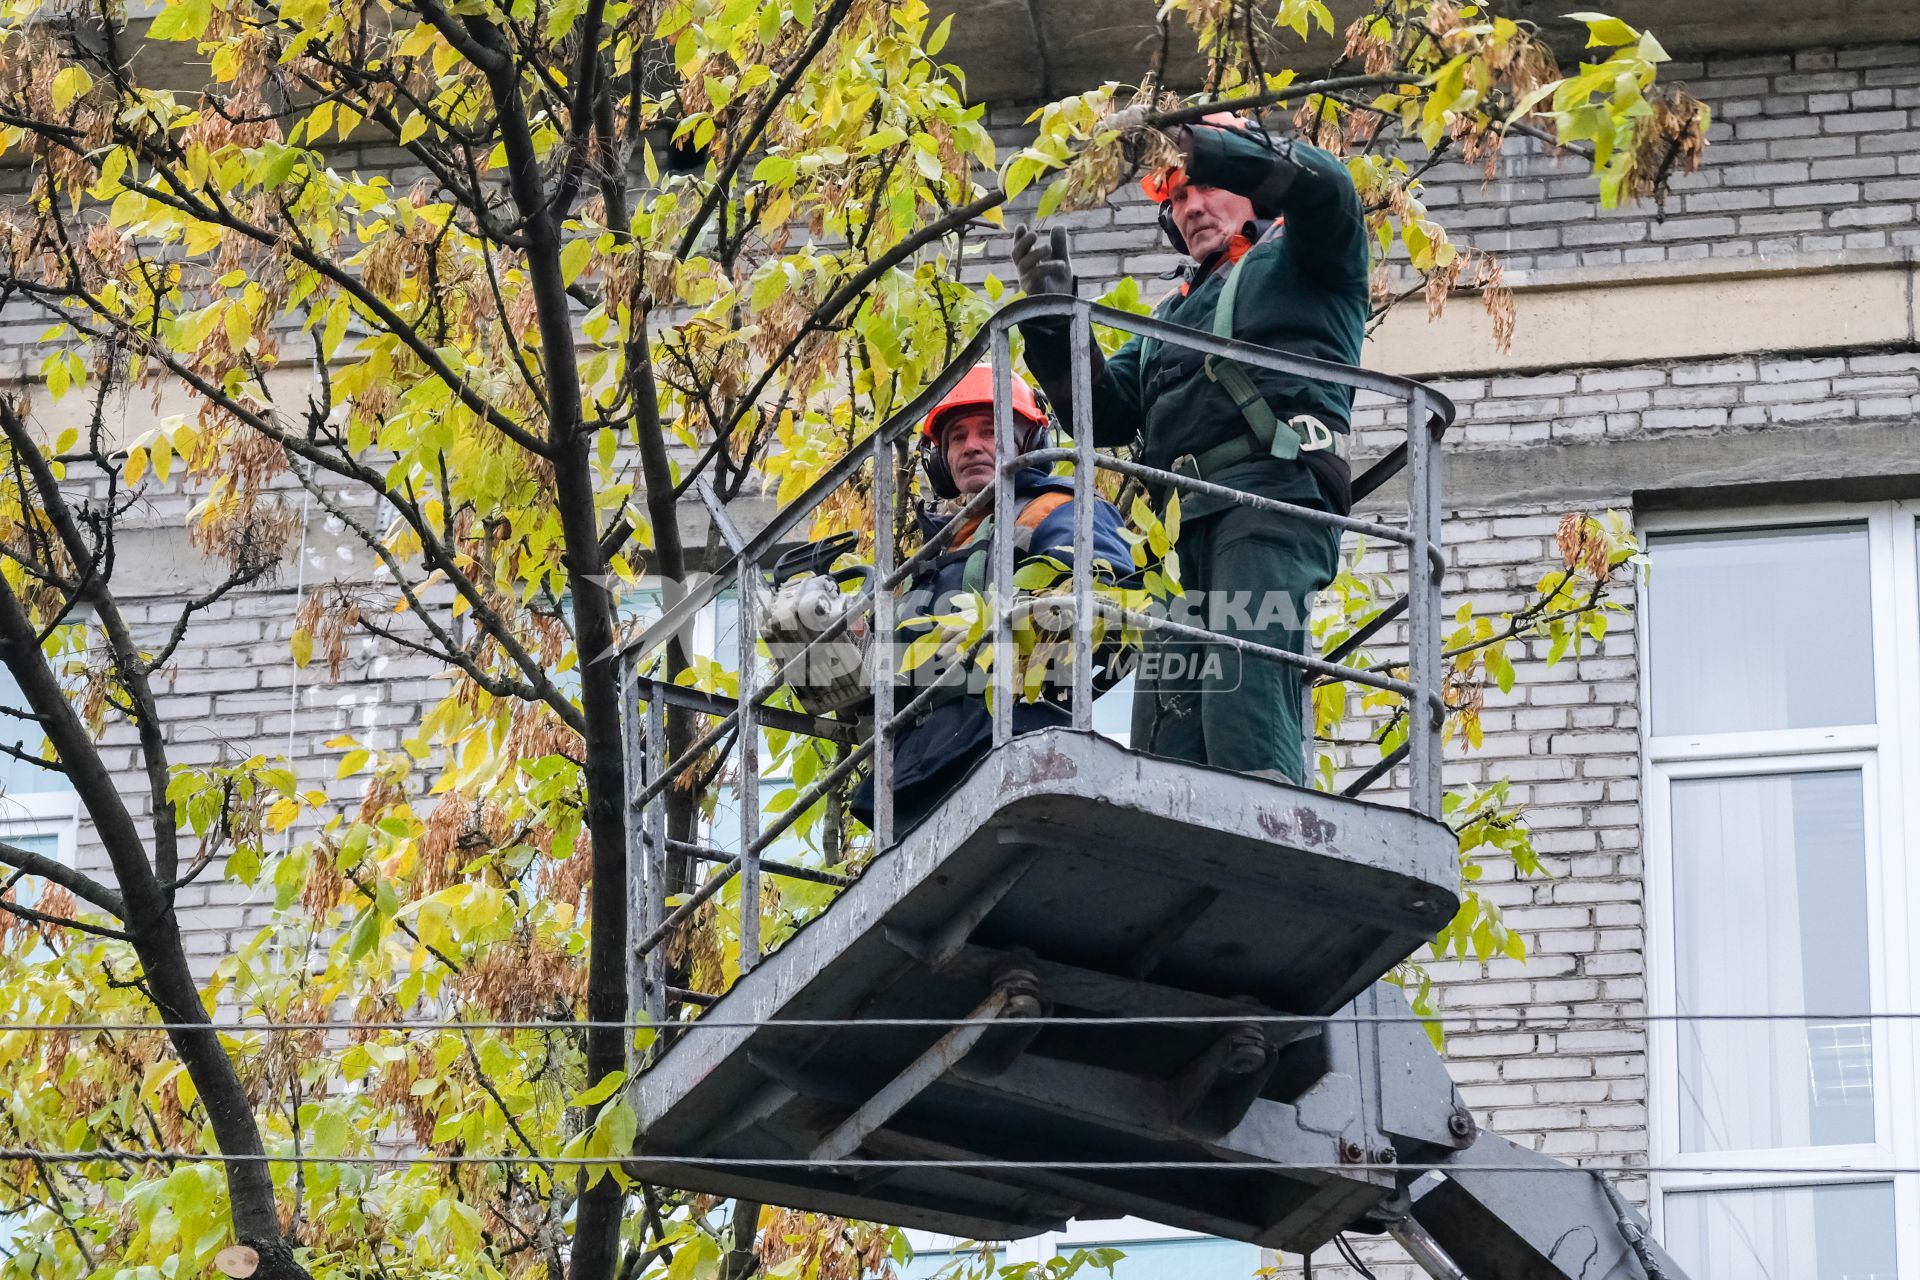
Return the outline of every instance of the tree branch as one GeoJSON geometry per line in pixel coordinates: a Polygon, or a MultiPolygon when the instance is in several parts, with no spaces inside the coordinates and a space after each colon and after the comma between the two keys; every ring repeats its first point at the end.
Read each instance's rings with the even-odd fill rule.
{"type": "Polygon", "coordinates": [[[64,775],[66,771],[59,762],[47,760],[10,744],[0,742],[0,753],[26,764],[58,774],[64,775]]]}
{"type": "MultiPolygon", "coordinates": [[[[1007,202],[1005,190],[996,190],[957,208],[906,238],[854,275],[823,302],[767,366],[739,402],[739,407],[691,467],[687,468],[674,492],[676,498],[685,493],[704,471],[746,413],[754,407],[767,386],[808,337],[831,324],[865,289],[919,250],[1007,202]]],[[[623,517],[602,539],[602,551],[610,555],[623,546],[634,530],[623,517]]]]}
{"type": "Polygon", "coordinates": [[[270,573],[280,565],[278,559],[268,559],[232,574],[220,584],[208,592],[187,602],[183,607],[166,641],[158,652],[144,660],[146,671],[151,672],[162,668],[183,640],[194,615],[210,607],[232,591],[251,584],[270,573]]]}
{"type": "Polygon", "coordinates": [[[397,5],[402,9],[412,8],[424,18],[459,52],[483,72],[497,72],[506,65],[506,56],[496,48],[485,46],[475,39],[464,24],[436,0],[411,0],[410,4],[397,5]]]}
{"type": "Polygon", "coordinates": [[[841,21],[852,7],[852,0],[834,0],[827,10],[817,16],[818,28],[773,89],[743,136],[735,142],[722,169],[685,230],[675,256],[683,260],[691,253],[706,223],[728,194],[732,181],[745,161],[758,145],[779,106],[791,93],[805,71],[839,29],[841,21]]]}
{"type": "Polygon", "coordinates": [[[124,942],[132,942],[131,935],[121,930],[90,924],[69,918],[52,915],[10,901],[0,900],[0,909],[26,922],[70,929],[96,936],[124,942]]]}
{"type": "MultiPolygon", "coordinates": [[[[544,666],[505,632],[505,620],[477,603],[478,588],[469,582],[463,592],[482,630],[498,644],[529,682],[518,685],[483,671],[423,603],[408,580],[403,566],[383,541],[311,479],[294,468],[295,479],[383,563],[412,611],[446,652],[428,649],[364,621],[362,625],[386,638],[455,665],[493,696],[513,696],[547,704],[577,733],[585,728],[579,711],[553,683],[544,666]]],[[[457,591],[466,576],[443,562],[439,564],[457,591]]],[[[422,534],[423,553],[432,564],[441,557],[426,550],[435,543],[422,534]]]]}
{"type": "MultiPolygon", "coordinates": [[[[119,681],[132,703],[151,806],[155,862],[152,872],[160,881],[173,879],[177,868],[177,834],[173,806],[165,799],[170,777],[168,750],[155,699],[136,643],[103,574],[90,569],[79,585],[78,593],[93,609],[108,642],[119,681]]],[[[10,400],[0,400],[0,427],[37,489],[42,509],[77,563],[93,560],[92,551],[44,455],[10,400]]],[[[56,750],[73,777],[75,762],[70,751],[56,740],[56,750]]],[[[49,710],[34,701],[34,710],[45,717],[49,710]]],[[[71,716],[72,711],[62,692],[60,704],[71,716]]],[[[37,665],[44,670],[46,665],[36,652],[37,665]]],[[[56,725],[47,723],[50,738],[56,725]]]]}
{"type": "Polygon", "coordinates": [[[170,167],[155,165],[156,171],[179,194],[171,195],[130,179],[122,181],[126,188],[209,224],[224,227],[270,248],[284,247],[291,256],[354,299],[452,391],[464,406],[519,446],[541,457],[547,453],[544,443],[510,419],[455,372],[415,328],[351,272],[294,238],[277,236],[220,205],[208,205],[195,198],[170,167]]]}
{"type": "Polygon", "coordinates": [[[111,888],[58,859],[28,850],[6,841],[0,841],[0,862],[64,888],[76,897],[119,919],[126,920],[127,912],[121,896],[111,888]]]}
{"type": "MultiPolygon", "coordinates": [[[[511,632],[504,621],[454,559],[452,551],[441,546],[431,526],[414,505],[392,490],[380,475],[348,455],[321,448],[286,431],[263,414],[246,406],[188,365],[165,346],[155,343],[87,292],[76,287],[59,292],[62,297],[77,297],[105,322],[161,363],[202,396],[297,457],[363,486],[387,501],[420,539],[424,560],[447,574],[449,581],[466,601],[477,623],[482,626],[535,688],[552,687],[544,666],[511,632]]],[[[542,700],[568,707],[562,718],[577,714],[556,689],[542,700]]],[[[380,540],[369,534],[356,533],[378,553],[380,540]]],[[[91,336],[105,337],[69,317],[66,321],[91,336]]],[[[28,285],[29,293],[50,293],[56,291],[28,285]]]]}

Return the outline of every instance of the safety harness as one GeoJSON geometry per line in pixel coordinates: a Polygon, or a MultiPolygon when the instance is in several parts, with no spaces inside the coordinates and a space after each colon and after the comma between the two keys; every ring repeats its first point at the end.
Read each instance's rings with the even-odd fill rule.
{"type": "MultiPolygon", "coordinates": [[[[1209,355],[1202,364],[1206,376],[1220,387],[1240,412],[1248,432],[1217,445],[1175,459],[1170,470],[1202,480],[1247,459],[1262,455],[1288,461],[1296,459],[1304,451],[1330,450],[1344,458],[1347,438],[1312,415],[1300,414],[1282,423],[1277,417],[1243,364],[1229,358],[1209,355]]],[[[1241,271],[1250,254],[1244,254],[1233,263],[1215,303],[1211,325],[1213,336],[1232,340],[1241,271]]],[[[1142,338],[1141,368],[1147,368],[1159,344],[1154,338],[1142,338]]]]}
{"type": "MultiPolygon", "coordinates": [[[[962,590],[977,593],[985,589],[988,573],[993,524],[991,515],[987,515],[956,533],[954,540],[956,549],[966,549],[969,553],[962,570],[962,590]]],[[[1055,510],[1071,502],[1071,495],[1057,490],[1037,494],[1016,514],[1015,526],[1029,534],[1055,510]]]]}

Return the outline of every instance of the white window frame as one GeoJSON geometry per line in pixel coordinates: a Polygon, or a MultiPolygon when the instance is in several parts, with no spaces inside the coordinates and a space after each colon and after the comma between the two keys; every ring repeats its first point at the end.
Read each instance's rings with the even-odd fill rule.
{"type": "Polygon", "coordinates": [[[0,796],[0,840],[23,834],[55,834],[60,838],[60,857],[71,866],[76,852],[78,810],[78,795],[70,791],[12,792],[0,796]]]}
{"type": "Polygon", "coordinates": [[[1686,1191],[1764,1190],[1850,1183],[1893,1183],[1896,1273],[1904,1280],[1920,1280],[1920,1175],[1892,1172],[1920,1166],[1920,1029],[1911,1018],[1874,1020],[1875,1141],[1857,1145],[1688,1153],[1680,1150],[1679,1026],[1665,1019],[1676,1013],[1671,783],[1682,780],[1857,769],[1861,775],[1868,898],[1868,978],[1872,1013],[1920,1010],[1920,940],[1913,936],[1920,909],[1920,695],[1920,501],[1889,501],[1645,514],[1638,521],[1643,538],[1703,532],[1774,532],[1814,526],[1864,525],[1868,536],[1875,724],[1737,733],[1655,735],[1653,725],[1651,618],[1659,606],[1659,554],[1653,548],[1651,580],[1642,579],[1637,614],[1643,779],[1647,980],[1650,1162],[1657,1170],[1652,1206],[1655,1229],[1664,1234],[1665,1196],[1686,1191]],[[1748,1175],[1715,1171],[1728,1166],[1768,1166],[1790,1172],[1748,1175]]]}
{"type": "Polygon", "coordinates": [[[69,868],[77,865],[79,814],[78,797],[72,792],[49,792],[45,793],[19,793],[0,796],[0,839],[9,841],[25,836],[53,836],[56,841],[56,858],[69,868]]]}

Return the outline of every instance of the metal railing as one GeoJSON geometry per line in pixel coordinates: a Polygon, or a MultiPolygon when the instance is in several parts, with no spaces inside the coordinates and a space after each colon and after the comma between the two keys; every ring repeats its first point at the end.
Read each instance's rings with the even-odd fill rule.
{"type": "MultiPolygon", "coordinates": [[[[670,1002],[700,1005],[712,998],[668,986],[664,943],[736,876],[740,882],[740,966],[749,971],[763,954],[758,906],[764,874],[843,886],[843,874],[767,859],[764,854],[794,822],[870,760],[874,795],[872,837],[876,851],[893,843],[893,748],[900,734],[974,655],[958,655],[935,682],[901,702],[895,638],[898,590],[940,553],[968,519],[989,510],[994,530],[1015,527],[1015,476],[1023,467],[1072,462],[1074,517],[1070,616],[1077,655],[1091,655],[1097,617],[1294,666],[1314,677],[1370,686],[1406,698],[1410,718],[1406,741],[1342,790],[1358,795],[1407,762],[1410,808],[1431,818],[1440,815],[1442,725],[1440,440],[1455,415],[1451,401],[1417,381],[1272,350],[1063,296],[1041,296],[1007,305],[928,387],[747,539],[738,534],[709,486],[695,485],[733,554],[723,569],[668,599],[662,616],[620,652],[626,740],[630,919],[639,923],[627,968],[636,1016],[664,1023],[670,1002]],[[1255,367],[1354,387],[1404,404],[1405,439],[1353,482],[1356,502],[1405,469],[1408,479],[1404,528],[1269,499],[1094,451],[1091,359],[1092,323],[1255,367]],[[1408,549],[1408,590],[1326,655],[1298,654],[1132,610],[1096,596],[1092,560],[1094,476],[1103,469],[1170,490],[1202,494],[1368,536],[1408,549]],[[873,574],[843,617],[763,681],[759,678],[757,605],[765,572],[825,500],[869,470],[875,525],[873,574]],[[974,496],[913,554],[901,561],[895,514],[916,428],[985,353],[992,362],[998,465],[995,483],[974,496]],[[1050,316],[1071,321],[1072,447],[1017,450],[1012,409],[1011,327],[1050,316]],[[817,647],[836,642],[870,604],[876,664],[870,726],[767,705],[817,647]],[[732,852],[668,837],[667,790],[732,734],[740,846],[732,852]],[[646,675],[670,641],[686,633],[697,615],[730,589],[738,602],[738,693],[730,699],[646,675]],[[762,815],[759,753],[761,728],[808,735],[840,745],[838,760],[777,815],[762,815]],[[1408,631],[1407,679],[1340,663],[1402,616],[1408,631]],[[718,868],[667,911],[668,857],[718,868]],[[714,718],[669,760],[667,707],[714,718]]],[[[990,549],[991,644],[995,654],[1012,654],[1016,611],[1014,538],[997,536],[990,549]]],[[[991,662],[993,742],[1002,745],[1013,735],[1014,661],[991,662]]],[[[1093,661],[1071,662],[1071,724],[1077,730],[1092,730],[1093,661]]],[[[1313,739],[1313,680],[1303,680],[1306,737],[1313,739]]]]}

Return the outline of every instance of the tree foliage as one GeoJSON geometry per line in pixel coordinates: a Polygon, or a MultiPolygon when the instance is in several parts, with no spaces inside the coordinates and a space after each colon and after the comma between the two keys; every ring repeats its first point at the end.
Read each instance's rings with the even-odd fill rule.
{"type": "MultiPolygon", "coordinates": [[[[148,22],[109,0],[0,0],[0,156],[24,184],[0,214],[0,307],[45,318],[41,388],[0,395],[0,653],[46,743],[33,759],[68,778],[109,865],[96,875],[5,844],[7,945],[0,969],[0,1148],[91,1154],[0,1162],[7,1277],[263,1275],[739,1277],[721,1233],[753,1240],[758,1206],[730,1233],[707,1204],[633,1185],[619,1167],[635,1125],[618,1087],[627,1062],[621,738],[611,651],[648,575],[680,580],[700,551],[682,545],[677,510],[697,483],[721,501],[794,494],[947,364],[1001,291],[964,285],[960,265],[1009,200],[1039,182],[1044,213],[1101,200],[1128,174],[1107,114],[1143,94],[1166,125],[1227,103],[1278,108],[1347,156],[1378,236],[1383,306],[1397,290],[1498,284],[1494,265],[1456,247],[1419,199],[1420,177],[1440,156],[1496,161],[1515,132],[1583,146],[1607,201],[1654,192],[1695,154],[1705,113],[1652,82],[1659,45],[1613,19],[1588,19],[1599,60],[1564,78],[1531,27],[1440,0],[1380,0],[1317,80],[1282,65],[1330,15],[1316,0],[1284,0],[1275,17],[1223,0],[1171,0],[1157,11],[1162,42],[1138,87],[1094,86],[1036,112],[1031,144],[1004,155],[941,53],[951,25],[916,0],[166,0],[148,22]],[[309,587],[294,621],[292,660],[337,675],[362,637],[446,672],[446,694],[395,748],[335,740],[349,803],[269,754],[202,766],[173,760],[165,676],[227,595],[270,583],[290,555],[302,504],[334,521],[360,553],[353,573],[309,587]],[[161,494],[183,495],[209,584],[158,629],[133,620],[114,560],[131,514],[161,494]],[[206,973],[188,965],[179,894],[222,879],[273,904],[270,924],[206,973]],[[1196,96],[1168,88],[1165,50],[1196,40],[1210,70],[1196,96]],[[130,393],[185,395],[186,412],[148,420],[130,393]],[[115,732],[134,744],[130,776],[99,744],[115,732]],[[400,166],[356,158],[361,146],[398,149],[400,166]]],[[[757,1246],[769,1271],[840,1278],[887,1265],[891,1236],[770,1214],[757,1246]]],[[[723,680],[726,661],[674,647],[675,676],[723,680]]],[[[855,494],[829,522],[867,520],[855,494]]],[[[675,716],[672,740],[689,743],[698,718],[675,716]]],[[[1497,681],[1497,643],[1476,658],[1497,681]]]]}

